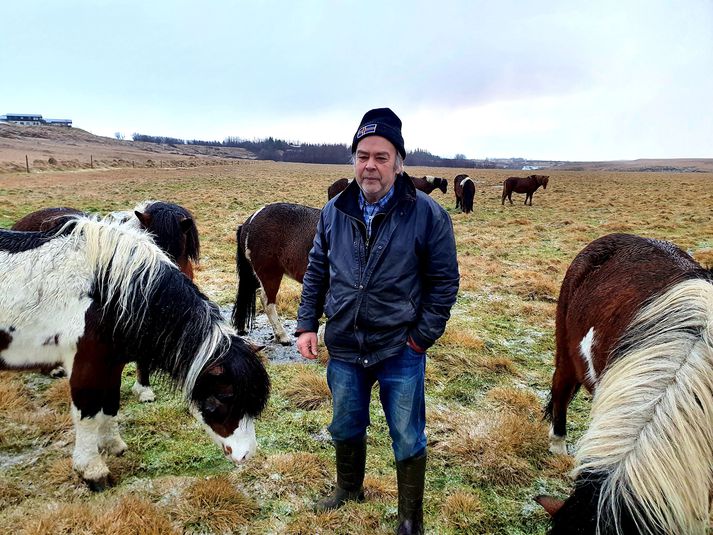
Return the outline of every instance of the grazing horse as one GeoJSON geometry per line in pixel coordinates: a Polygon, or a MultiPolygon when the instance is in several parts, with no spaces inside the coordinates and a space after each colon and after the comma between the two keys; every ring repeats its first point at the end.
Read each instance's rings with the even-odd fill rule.
{"type": "Polygon", "coordinates": [[[237,249],[236,256],[237,273],[239,278],[235,303],[232,314],[232,322],[237,331],[242,334],[252,327],[255,315],[255,302],[257,290],[261,289],[260,296],[263,307],[273,330],[276,339],[283,345],[291,345],[292,339],[286,332],[279,319],[276,308],[276,297],[284,274],[302,284],[308,261],[308,256],[312,246],[320,213],[319,209],[291,203],[276,203],[262,207],[250,216],[242,225],[238,226],[236,234],[237,249]]]}
{"type": "Polygon", "coordinates": [[[552,534],[575,533],[706,533],[710,509],[709,496],[713,490],[711,468],[713,464],[713,271],[702,268],[690,256],[671,243],[624,234],[612,234],[593,241],[578,254],[565,275],[557,307],[556,326],[556,364],[550,401],[545,411],[552,421],[550,450],[565,454],[566,408],[581,384],[594,393],[590,427],[581,439],[576,456],[574,493],[565,501],[543,496],[536,499],[553,515],[552,534]]]}
{"type": "MultiPolygon", "coordinates": [[[[447,180],[439,177],[429,176],[422,177],[410,177],[416,188],[429,195],[434,189],[439,189],[445,194],[447,191],[447,180]]],[[[332,183],[328,188],[328,200],[330,200],[346,188],[353,178],[341,178],[332,183]]]]}
{"type": "Polygon", "coordinates": [[[442,193],[447,194],[447,189],[448,181],[440,177],[428,176],[422,177],[410,177],[416,188],[429,195],[433,190],[438,189],[442,191],[442,193]]]}
{"type": "Polygon", "coordinates": [[[454,189],[456,200],[455,208],[461,208],[462,213],[468,213],[472,212],[475,193],[475,184],[472,178],[464,174],[459,174],[454,179],[454,189]]]}
{"type": "Polygon", "coordinates": [[[526,195],[524,204],[527,205],[529,200],[532,207],[532,198],[535,191],[541,186],[546,189],[549,180],[549,176],[541,175],[530,175],[527,177],[509,177],[503,182],[502,203],[503,206],[506,198],[513,204],[511,196],[513,192],[518,193],[525,193],[526,195]]]}
{"type": "MultiPolygon", "coordinates": [[[[190,211],[180,205],[159,201],[145,201],[136,205],[132,211],[111,212],[107,217],[131,227],[145,229],[150,233],[156,243],[177,265],[186,276],[193,280],[193,266],[198,263],[200,254],[200,242],[193,216],[190,211]]],[[[73,208],[62,207],[40,209],[23,217],[12,226],[10,230],[29,231],[46,231],[63,224],[76,215],[88,215],[73,208]]],[[[149,384],[149,373],[138,364],[137,369],[137,379],[132,387],[132,391],[141,402],[151,402],[155,400],[155,395],[149,384]]],[[[60,366],[50,372],[51,376],[59,377],[64,376],[64,369],[60,366]]]]}
{"type": "Polygon", "coordinates": [[[269,393],[269,376],[257,355],[222,318],[219,308],[205,297],[175,266],[145,231],[112,222],[78,216],[60,228],[49,232],[0,231],[0,369],[25,370],[62,363],[69,375],[75,436],[73,466],[92,489],[101,490],[109,484],[110,472],[99,452],[121,455],[127,447],[119,434],[117,419],[122,371],[128,359],[139,361],[148,371],[163,373],[174,386],[181,389],[194,415],[233,462],[240,462],[253,453],[256,447],[253,419],[265,408],[269,393]]]}

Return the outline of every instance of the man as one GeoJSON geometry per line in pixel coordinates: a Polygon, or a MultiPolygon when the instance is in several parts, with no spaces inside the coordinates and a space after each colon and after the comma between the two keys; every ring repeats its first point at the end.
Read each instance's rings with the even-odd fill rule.
{"type": "Polygon", "coordinates": [[[389,428],[397,466],[399,534],[423,533],[423,496],[426,461],[425,408],[424,385],[426,351],[443,333],[458,291],[459,277],[452,224],[446,211],[426,194],[416,190],[403,168],[405,152],[400,119],[387,107],[366,112],[352,141],[356,180],[322,209],[304,280],[297,327],[297,346],[303,358],[316,358],[318,321],[324,311],[327,317],[325,341],[330,357],[326,375],[333,398],[333,418],[329,427],[336,449],[337,486],[333,494],[317,504],[317,510],[337,509],[350,500],[362,501],[370,395],[374,381],[379,383],[381,402],[389,428]]]}

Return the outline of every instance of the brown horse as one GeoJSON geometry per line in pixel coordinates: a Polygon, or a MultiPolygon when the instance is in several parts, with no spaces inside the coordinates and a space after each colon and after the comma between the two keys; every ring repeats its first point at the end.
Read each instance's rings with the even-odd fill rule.
{"type": "Polygon", "coordinates": [[[689,278],[704,278],[710,275],[687,254],[671,243],[624,234],[611,234],[593,241],[578,254],[569,267],[562,283],[557,306],[556,321],[556,354],[550,401],[545,410],[545,415],[552,423],[550,434],[550,450],[555,453],[566,454],[566,414],[568,406],[582,384],[590,392],[594,392],[616,345],[628,327],[632,319],[644,304],[682,280],[689,278]]]}
{"type": "MultiPolygon", "coordinates": [[[[439,177],[429,176],[422,177],[410,177],[416,188],[429,195],[433,190],[437,189],[441,190],[444,194],[447,192],[447,180],[439,177]]],[[[328,200],[333,198],[347,187],[349,183],[354,178],[341,178],[332,183],[328,188],[328,200]]]]}
{"type": "Polygon", "coordinates": [[[527,177],[508,177],[503,183],[502,204],[503,206],[506,198],[513,204],[511,196],[513,192],[518,193],[525,193],[526,195],[524,204],[527,205],[529,200],[530,207],[532,204],[532,198],[535,191],[541,186],[546,189],[549,180],[549,176],[541,175],[530,175],[527,177]]]}
{"type": "Polygon", "coordinates": [[[292,339],[286,332],[279,319],[276,308],[276,298],[284,274],[302,284],[316,231],[320,210],[312,207],[288,203],[276,203],[265,206],[254,213],[241,225],[237,227],[236,238],[237,245],[236,258],[237,270],[239,278],[235,303],[232,314],[232,322],[239,334],[245,334],[252,326],[255,315],[255,301],[258,288],[262,289],[260,295],[263,307],[272,327],[276,339],[283,345],[291,345],[292,339]]]}
{"type": "MultiPolygon", "coordinates": [[[[200,242],[193,216],[186,208],[176,204],[158,201],[146,201],[138,204],[132,211],[113,212],[107,217],[130,227],[143,229],[150,233],[154,241],[169,257],[189,279],[193,280],[193,265],[198,262],[200,254],[200,242]]],[[[47,231],[63,225],[71,219],[86,214],[77,209],[65,207],[39,209],[25,216],[12,225],[11,230],[24,231],[47,231]]],[[[138,363],[137,368],[137,380],[131,389],[141,402],[154,401],[155,395],[149,385],[149,373],[138,363]]],[[[50,374],[56,377],[64,376],[65,372],[61,366],[52,370],[50,374]]]]}
{"type": "Polygon", "coordinates": [[[551,534],[640,534],[706,533],[711,512],[713,446],[713,270],[705,270],[688,255],[671,243],[624,234],[612,234],[593,241],[574,259],[563,281],[556,316],[556,368],[546,415],[552,418],[552,450],[564,453],[566,407],[581,384],[594,393],[589,428],[579,442],[575,463],[575,485],[571,496],[565,501],[542,495],[535,499],[552,515],[551,534]]]}
{"type": "Polygon", "coordinates": [[[456,208],[461,208],[462,213],[468,213],[472,212],[475,193],[475,183],[472,178],[464,174],[459,174],[454,179],[454,191],[456,199],[456,208]]]}

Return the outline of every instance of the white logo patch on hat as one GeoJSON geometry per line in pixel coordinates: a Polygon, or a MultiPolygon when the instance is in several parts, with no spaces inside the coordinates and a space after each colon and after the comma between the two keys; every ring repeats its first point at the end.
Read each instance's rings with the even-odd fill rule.
{"type": "Polygon", "coordinates": [[[361,127],[358,131],[356,135],[357,139],[358,139],[368,134],[372,134],[376,132],[377,124],[375,123],[371,123],[373,124],[368,124],[361,127]]]}

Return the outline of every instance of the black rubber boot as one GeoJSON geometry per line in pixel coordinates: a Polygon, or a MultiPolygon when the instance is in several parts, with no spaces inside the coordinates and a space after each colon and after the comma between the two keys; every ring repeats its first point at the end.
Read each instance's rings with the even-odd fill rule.
{"type": "Polygon", "coordinates": [[[427,456],[425,452],[420,455],[396,462],[398,489],[398,513],[399,525],[396,531],[397,535],[423,535],[423,502],[426,462],[427,456]]]}
{"type": "Polygon", "coordinates": [[[352,441],[335,441],[337,478],[337,486],[331,495],[319,501],[314,508],[317,513],[340,508],[348,501],[355,501],[360,502],[364,501],[363,484],[366,459],[366,436],[352,441]]]}

